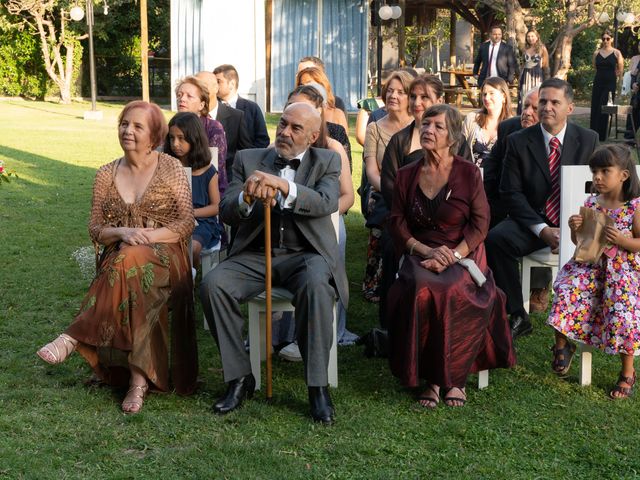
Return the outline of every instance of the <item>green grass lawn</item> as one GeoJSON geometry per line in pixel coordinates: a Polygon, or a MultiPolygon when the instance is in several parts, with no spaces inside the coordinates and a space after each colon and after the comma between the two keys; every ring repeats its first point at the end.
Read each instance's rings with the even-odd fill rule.
{"type": "MultiPolygon", "coordinates": [[[[593,385],[584,389],[577,384],[577,361],[568,380],[558,380],[550,369],[552,335],[541,314],[533,317],[535,333],[518,341],[518,366],[511,370],[491,371],[489,388],[478,392],[473,375],[469,380],[467,406],[457,409],[441,407],[427,412],[391,377],[385,360],[364,358],[360,347],[339,348],[339,388],[331,391],[337,410],[337,424],[325,429],[310,422],[302,366],[274,359],[274,398],[268,405],[260,394],[239,411],[221,418],[210,412],[210,406],[224,388],[218,353],[210,334],[202,329],[201,312],[198,306],[201,389],[188,399],[171,394],[150,396],[139,416],[124,416],[119,409],[123,392],[84,385],[91,371],[78,355],[58,367],[47,366],[34,355],[38,347],[55,337],[70,322],[89,283],[73,254],[90,243],[87,230],[92,182],[96,168],[121,154],[115,130],[120,106],[100,105],[106,117],[99,123],[81,120],[87,104],[64,106],[50,103],[13,101],[0,103],[0,159],[20,177],[0,188],[0,477],[5,478],[367,478],[550,478],[632,478],[640,476],[640,419],[637,399],[614,402],[606,398],[619,370],[619,359],[595,352],[593,385]]],[[[347,265],[352,297],[349,309],[349,329],[362,334],[377,324],[377,308],[362,301],[359,287],[364,269],[367,234],[357,205],[347,217],[348,239],[347,265]]],[[[354,143],[354,178],[359,181],[361,148],[354,143]]],[[[275,117],[268,118],[273,133],[275,117]]]]}

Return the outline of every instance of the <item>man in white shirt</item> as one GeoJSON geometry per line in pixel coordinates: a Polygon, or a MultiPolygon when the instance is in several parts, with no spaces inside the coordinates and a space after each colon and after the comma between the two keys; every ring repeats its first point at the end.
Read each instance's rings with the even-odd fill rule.
{"type": "Polygon", "coordinates": [[[244,113],[244,120],[250,143],[255,148],[265,148],[269,146],[270,140],[267,130],[264,116],[258,104],[250,100],[238,96],[239,80],[238,72],[233,65],[225,64],[215,68],[213,72],[218,81],[218,97],[225,103],[231,107],[240,110],[244,113]]]}
{"type": "Polygon", "coordinates": [[[502,40],[503,33],[501,26],[495,26],[491,28],[490,39],[482,44],[478,50],[473,69],[473,75],[477,77],[478,86],[482,86],[486,78],[493,77],[499,77],[504,79],[509,85],[513,83],[518,67],[516,57],[513,48],[508,44],[502,40]]]}

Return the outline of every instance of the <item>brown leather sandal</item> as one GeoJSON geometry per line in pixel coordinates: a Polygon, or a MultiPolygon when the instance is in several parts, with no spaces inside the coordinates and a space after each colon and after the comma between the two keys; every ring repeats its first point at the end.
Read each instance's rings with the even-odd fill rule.
{"type": "Polygon", "coordinates": [[[612,399],[616,400],[628,398],[633,394],[633,388],[636,382],[636,375],[635,370],[632,377],[626,377],[620,372],[617,383],[611,391],[610,390],[609,397],[612,399]],[[630,386],[626,387],[619,384],[624,383],[630,386]]]}
{"type": "Polygon", "coordinates": [[[555,345],[551,347],[554,357],[553,356],[552,367],[553,371],[561,378],[567,376],[576,350],[576,345],[568,341],[567,341],[564,347],[559,348],[555,345]]]}

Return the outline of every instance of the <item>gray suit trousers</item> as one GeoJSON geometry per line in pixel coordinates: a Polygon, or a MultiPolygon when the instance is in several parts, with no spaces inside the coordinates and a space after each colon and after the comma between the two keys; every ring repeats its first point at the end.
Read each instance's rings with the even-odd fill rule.
{"type": "MultiPolygon", "coordinates": [[[[329,383],[327,373],[332,337],[333,308],[336,295],[331,272],[328,265],[320,254],[308,252],[297,252],[272,257],[272,286],[280,286],[292,292],[295,311],[297,339],[304,363],[307,386],[325,386],[329,383]]],[[[225,383],[251,373],[250,359],[245,349],[243,338],[244,319],[239,306],[263,291],[265,287],[265,259],[263,253],[246,251],[229,257],[208,273],[202,281],[200,291],[203,308],[220,350],[225,383]]]]}

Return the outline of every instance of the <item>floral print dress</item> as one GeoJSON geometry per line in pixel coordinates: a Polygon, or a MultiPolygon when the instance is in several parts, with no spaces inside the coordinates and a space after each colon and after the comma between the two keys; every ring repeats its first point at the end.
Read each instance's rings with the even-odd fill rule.
{"type": "MultiPolygon", "coordinates": [[[[640,277],[640,253],[632,253],[617,246],[617,250],[611,258],[604,253],[597,264],[580,263],[572,259],[565,264],[554,283],[554,299],[548,320],[548,324],[569,338],[603,350],[610,354],[640,355],[640,308],[639,299],[640,277]]],[[[633,199],[616,209],[606,209],[598,204],[595,197],[589,197],[585,202],[585,206],[607,214],[614,220],[616,228],[627,235],[632,235],[633,216],[640,202],[640,198],[633,199]]]]}

